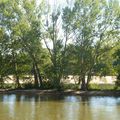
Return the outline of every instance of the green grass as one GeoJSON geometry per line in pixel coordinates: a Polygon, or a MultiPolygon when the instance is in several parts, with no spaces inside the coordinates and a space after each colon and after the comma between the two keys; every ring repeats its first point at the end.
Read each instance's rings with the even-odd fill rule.
{"type": "MultiPolygon", "coordinates": [[[[117,87],[113,84],[90,84],[88,89],[91,90],[120,90],[120,86],[118,87],[117,87]]],[[[67,89],[77,90],[80,89],[79,86],[80,85],[70,84],[63,84],[63,88],[64,90],[67,89]]]]}
{"type": "Polygon", "coordinates": [[[115,90],[115,85],[113,84],[90,84],[89,86],[89,90],[115,90]]]}

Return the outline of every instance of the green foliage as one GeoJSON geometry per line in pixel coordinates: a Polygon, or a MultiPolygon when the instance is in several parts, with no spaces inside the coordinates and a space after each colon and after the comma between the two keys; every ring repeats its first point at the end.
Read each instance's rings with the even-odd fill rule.
{"type": "MultiPolygon", "coordinates": [[[[110,53],[106,51],[113,49],[112,48],[113,46],[107,43],[113,42],[110,37],[114,34],[107,34],[111,32],[109,31],[113,31],[115,32],[117,30],[115,26],[115,22],[119,15],[119,13],[115,15],[114,8],[117,4],[113,2],[101,1],[103,2],[98,1],[84,0],[86,1],[78,0],[80,1],[76,0],[74,6],[72,10],[67,8],[67,6],[64,10],[63,15],[63,20],[66,22],[68,20],[68,27],[69,25],[71,29],[70,33],[73,34],[74,37],[73,37],[75,41],[72,42],[74,42],[74,46],[76,50],[76,61],[78,62],[75,62],[77,66],[76,69],[78,69],[78,71],[77,73],[80,77],[82,82],[82,86],[81,86],[84,90],[86,89],[92,75],[97,75],[95,74],[99,73],[102,75],[108,75],[113,73],[112,66],[112,62],[108,61],[107,61],[106,57],[108,57],[112,60],[113,60],[110,53]],[[88,76],[87,81],[88,81],[86,85],[85,80],[85,76],[88,76]],[[69,16],[70,13],[72,16],[72,20],[69,16]],[[70,20],[72,21],[69,22],[69,19],[70,20]],[[113,28],[112,26],[113,23],[113,28]]],[[[71,57],[74,56],[72,53],[71,57]]],[[[115,37],[113,37],[111,38],[115,39],[115,37]]]]}
{"type": "Polygon", "coordinates": [[[79,85],[75,84],[63,84],[62,87],[63,90],[71,89],[72,90],[79,90],[79,85]]]}
{"type": "Polygon", "coordinates": [[[117,77],[116,86],[120,86],[120,49],[117,49],[113,55],[115,59],[114,63],[113,64],[114,67],[117,73],[117,77]]]}
{"type": "Polygon", "coordinates": [[[15,89],[15,84],[0,84],[0,89],[15,89]]]}
{"type": "Polygon", "coordinates": [[[22,88],[25,89],[33,89],[34,88],[34,84],[33,84],[30,82],[22,84],[22,88]]]}
{"type": "Polygon", "coordinates": [[[118,43],[120,35],[119,36],[120,28],[119,30],[120,20],[120,6],[119,1],[94,0],[75,0],[72,6],[67,5],[62,9],[59,8],[62,6],[57,6],[54,8],[50,9],[50,6],[43,0],[37,6],[37,0],[2,0],[0,3],[0,82],[4,85],[4,79],[10,75],[13,75],[16,79],[16,86],[20,88],[20,84],[19,80],[27,75],[33,76],[34,81],[34,85],[30,83],[24,85],[25,89],[26,88],[40,87],[44,89],[49,88],[59,88],[57,89],[66,88],[77,88],[77,85],[69,85],[67,86],[61,85],[61,79],[69,75],[78,75],[80,79],[78,83],[82,83],[81,87],[85,90],[88,86],[91,79],[91,76],[96,75],[101,76],[118,74],[118,78],[119,80],[120,66],[120,50],[116,47],[116,43],[118,43]],[[87,83],[85,83],[85,76],[87,76],[87,83]],[[46,47],[43,47],[43,42],[44,42],[46,47]],[[44,79],[49,81],[44,83],[44,79]],[[111,55],[114,53],[114,56],[111,55]]]}

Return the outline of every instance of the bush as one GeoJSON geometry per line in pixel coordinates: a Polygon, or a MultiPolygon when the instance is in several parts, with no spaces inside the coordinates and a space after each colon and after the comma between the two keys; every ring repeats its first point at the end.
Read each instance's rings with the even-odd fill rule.
{"type": "Polygon", "coordinates": [[[0,88],[3,89],[14,89],[15,88],[15,84],[8,84],[2,83],[4,84],[0,84],[0,88]]]}
{"type": "Polygon", "coordinates": [[[62,84],[62,88],[64,89],[68,89],[77,90],[79,89],[79,85],[75,84],[62,84]]]}
{"type": "Polygon", "coordinates": [[[55,88],[53,83],[50,81],[43,81],[43,87],[41,88],[46,89],[54,89],[55,88]]]}
{"type": "Polygon", "coordinates": [[[26,83],[22,84],[22,88],[29,89],[30,89],[34,88],[34,85],[30,82],[28,83],[26,83]]]}

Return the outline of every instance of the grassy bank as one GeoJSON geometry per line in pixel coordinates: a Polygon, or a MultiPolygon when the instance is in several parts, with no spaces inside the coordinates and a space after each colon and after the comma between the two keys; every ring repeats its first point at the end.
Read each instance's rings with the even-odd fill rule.
{"type": "MultiPolygon", "coordinates": [[[[97,91],[106,90],[112,90],[112,91],[116,90],[120,90],[120,87],[117,87],[113,84],[91,84],[90,83],[89,88],[88,90],[92,91],[91,90],[97,91]]],[[[69,90],[67,89],[76,90],[80,90],[80,85],[74,84],[61,84],[58,89],[59,90],[69,90]]],[[[0,84],[0,89],[10,89],[8,90],[12,89],[16,89],[16,88],[15,84],[2,84],[1,86],[0,84]]],[[[35,89],[34,85],[30,83],[26,83],[28,84],[23,84],[21,85],[21,89],[35,89]]],[[[44,85],[43,83],[43,88],[41,89],[46,90],[51,89],[55,89],[53,85],[49,83],[45,83],[44,85]]],[[[40,89],[42,88],[38,88],[36,89],[40,89]]]]}

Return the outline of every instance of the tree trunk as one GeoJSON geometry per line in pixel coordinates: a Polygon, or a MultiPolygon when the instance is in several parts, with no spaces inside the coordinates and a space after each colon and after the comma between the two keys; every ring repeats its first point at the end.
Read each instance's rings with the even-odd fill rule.
{"type": "Polygon", "coordinates": [[[37,64],[35,57],[32,55],[31,54],[35,68],[37,78],[37,82],[39,79],[40,86],[42,89],[43,85],[42,78],[40,72],[40,71],[37,64]]]}
{"type": "Polygon", "coordinates": [[[3,87],[4,83],[4,81],[2,75],[0,75],[0,86],[3,87]]]}
{"type": "Polygon", "coordinates": [[[79,86],[81,82],[81,77],[79,75],[78,84],[79,86]]]}
{"type": "Polygon", "coordinates": [[[35,66],[33,62],[33,69],[34,81],[34,85],[37,89],[39,86],[38,79],[35,66]]]}
{"type": "Polygon", "coordinates": [[[92,72],[88,73],[87,79],[86,88],[89,89],[89,83],[91,79],[91,73],[92,72]]]}
{"type": "Polygon", "coordinates": [[[40,71],[37,64],[36,65],[36,66],[38,77],[41,89],[43,87],[43,83],[42,78],[40,72],[40,71]]]}
{"type": "Polygon", "coordinates": [[[17,88],[18,88],[22,87],[20,85],[18,72],[18,67],[17,63],[14,52],[12,53],[13,57],[13,63],[15,72],[16,84],[17,88]]]}
{"type": "Polygon", "coordinates": [[[17,74],[16,77],[16,82],[17,88],[21,88],[19,80],[19,76],[17,74]]]}
{"type": "Polygon", "coordinates": [[[85,76],[84,74],[81,78],[81,82],[82,82],[81,86],[81,90],[86,91],[87,90],[85,78],[85,76]]]}

